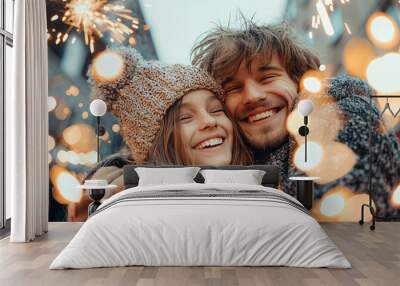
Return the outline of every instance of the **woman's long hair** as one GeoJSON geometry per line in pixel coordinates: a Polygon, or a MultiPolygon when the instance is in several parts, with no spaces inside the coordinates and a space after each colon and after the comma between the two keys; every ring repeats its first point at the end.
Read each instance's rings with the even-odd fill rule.
{"type": "MultiPolygon", "coordinates": [[[[179,128],[177,128],[179,121],[179,111],[182,99],[180,99],[169,108],[160,125],[160,129],[155,138],[149,153],[148,162],[155,165],[192,165],[194,164],[193,160],[187,152],[185,152],[186,148],[183,145],[179,128]]],[[[233,126],[233,135],[232,158],[231,165],[246,165],[251,164],[251,156],[240,135],[238,127],[234,121],[229,117],[229,113],[225,111],[225,113],[231,121],[233,126]]]]}

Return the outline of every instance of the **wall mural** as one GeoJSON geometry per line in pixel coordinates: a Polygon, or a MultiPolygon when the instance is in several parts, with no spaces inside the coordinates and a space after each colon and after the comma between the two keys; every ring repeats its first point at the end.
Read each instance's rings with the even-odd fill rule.
{"type": "MultiPolygon", "coordinates": [[[[87,177],[106,178],[110,182],[121,185],[121,166],[126,162],[191,165],[274,164],[281,169],[281,190],[294,195],[296,182],[288,179],[292,176],[316,176],[315,199],[311,214],[320,221],[359,221],[361,203],[368,203],[368,184],[369,150],[371,150],[372,184],[379,218],[400,218],[400,114],[400,99],[392,98],[373,100],[371,119],[373,123],[372,135],[369,139],[370,94],[400,94],[398,74],[389,70],[400,68],[398,19],[384,12],[367,15],[367,33],[354,31],[345,18],[337,24],[337,11],[345,11],[361,1],[317,1],[316,5],[307,1],[282,1],[280,17],[295,26],[294,5],[304,5],[296,10],[309,11],[306,20],[310,31],[293,30],[286,24],[264,26],[264,21],[249,17],[257,10],[238,13],[235,24],[219,23],[220,28],[214,29],[183,22],[181,30],[168,31],[178,36],[192,28],[203,30],[189,39],[192,45],[168,58],[168,45],[161,45],[169,19],[162,4],[155,1],[49,0],[47,4],[49,56],[49,115],[50,221],[82,221],[86,219],[89,200],[84,192],[76,187],[87,177]],[[95,97],[107,102],[108,111],[101,119],[100,153],[101,169],[97,160],[96,118],[90,112],[89,105],[95,97]],[[330,49],[339,49],[342,56],[332,59],[318,56],[312,49],[318,46],[315,41],[318,37],[337,37],[330,49]],[[307,118],[309,131],[306,144],[299,131],[305,120],[297,107],[301,99],[311,100],[314,108],[307,118]],[[374,30],[376,25],[388,25],[393,36],[383,40],[374,30]],[[358,52],[371,55],[360,73],[359,56],[353,53],[354,44],[358,52]],[[344,30],[338,38],[338,25],[344,30]],[[336,47],[338,40],[347,44],[336,47]]],[[[190,8],[177,6],[173,13],[189,14],[190,8]]],[[[171,1],[171,9],[179,1],[171,1]]],[[[255,5],[270,5],[255,1],[255,5]]],[[[213,22],[206,27],[216,27],[213,22]]]]}

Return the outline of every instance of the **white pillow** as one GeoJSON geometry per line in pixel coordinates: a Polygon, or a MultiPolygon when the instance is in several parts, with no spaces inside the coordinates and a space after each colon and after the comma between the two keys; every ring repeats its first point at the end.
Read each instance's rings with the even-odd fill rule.
{"type": "Polygon", "coordinates": [[[223,170],[208,169],[200,171],[200,172],[204,178],[206,183],[227,183],[242,184],[257,185],[261,185],[264,176],[266,172],[261,170],[223,170]]]}
{"type": "Polygon", "coordinates": [[[195,183],[193,179],[195,178],[200,169],[199,167],[165,168],[154,168],[138,167],[134,169],[138,175],[139,179],[138,186],[154,185],[177,184],[191,183],[195,183]]]}

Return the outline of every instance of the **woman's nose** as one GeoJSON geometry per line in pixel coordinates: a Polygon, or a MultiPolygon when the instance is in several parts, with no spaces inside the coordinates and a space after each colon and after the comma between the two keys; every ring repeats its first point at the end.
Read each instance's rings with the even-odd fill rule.
{"type": "Polygon", "coordinates": [[[262,85],[252,80],[246,82],[244,87],[243,90],[243,96],[242,98],[243,104],[251,104],[259,101],[265,98],[265,93],[262,87],[262,85]]]}
{"type": "Polygon", "coordinates": [[[201,114],[199,120],[199,129],[202,130],[212,127],[215,127],[217,124],[217,119],[213,116],[207,112],[205,112],[201,114]]]}

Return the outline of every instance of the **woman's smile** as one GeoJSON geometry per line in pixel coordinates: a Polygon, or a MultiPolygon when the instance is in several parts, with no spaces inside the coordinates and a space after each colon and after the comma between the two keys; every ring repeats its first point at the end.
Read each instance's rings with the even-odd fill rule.
{"type": "Polygon", "coordinates": [[[188,93],[183,97],[180,108],[180,118],[179,131],[181,135],[184,151],[191,160],[192,164],[201,165],[226,165],[231,163],[233,146],[233,127],[232,123],[225,113],[222,104],[211,91],[203,90],[197,90],[188,93]]]}

